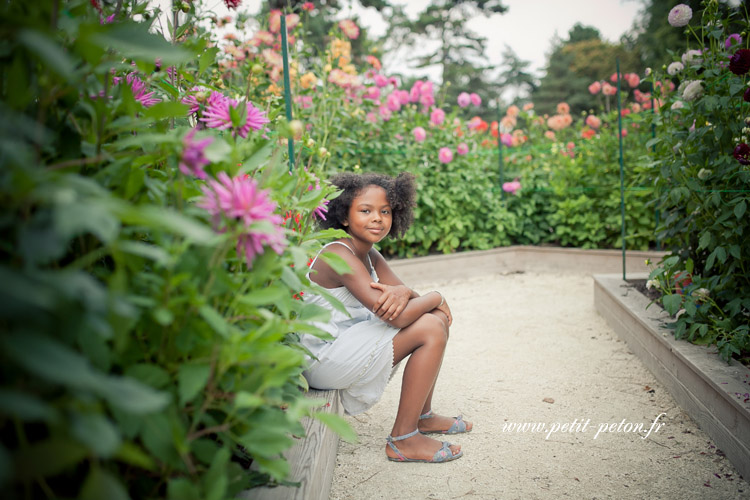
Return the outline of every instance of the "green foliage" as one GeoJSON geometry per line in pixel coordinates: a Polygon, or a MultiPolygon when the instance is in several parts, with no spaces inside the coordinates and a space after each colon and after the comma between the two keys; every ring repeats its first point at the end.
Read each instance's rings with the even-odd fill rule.
{"type": "MultiPolygon", "coordinates": [[[[290,175],[275,147],[276,132],[250,134],[246,139],[213,129],[199,132],[196,138],[212,138],[206,170],[211,178],[224,171],[231,176],[246,174],[271,196],[282,215],[291,211],[299,223],[285,228],[257,222],[248,228],[229,216],[223,222],[224,232],[217,232],[211,215],[197,205],[207,182],[179,171],[187,133],[193,126],[180,99],[192,84],[214,85],[200,78],[217,56],[200,30],[174,45],[142,23],[132,22],[134,4],[126,3],[112,23],[103,22],[89,0],[66,2],[56,11],[46,2],[30,7],[19,1],[0,6],[5,51],[0,65],[3,119],[0,146],[0,198],[2,202],[0,262],[0,332],[2,384],[0,388],[1,488],[8,498],[126,499],[130,498],[225,499],[255,484],[283,481],[289,468],[281,453],[303,434],[300,418],[315,415],[318,402],[303,397],[305,353],[297,339],[300,332],[326,336],[310,322],[326,319],[324,312],[293,297],[318,290],[306,277],[307,261],[327,235],[311,230],[312,213],[333,190],[325,185],[316,190],[315,167],[290,175]],[[251,263],[237,248],[237,237],[249,230],[259,234],[280,234],[279,254],[265,246],[251,263]],[[136,74],[162,102],[149,107],[124,77],[136,74]]],[[[353,434],[344,421],[319,417],[350,439],[353,434]]],[[[280,113],[278,107],[267,107],[272,120],[280,113]]],[[[239,96],[245,85],[225,90],[239,96]]],[[[181,26],[195,26],[189,16],[181,26]]]]}
{"type": "Polygon", "coordinates": [[[676,335],[696,342],[717,345],[722,358],[747,357],[750,352],[749,322],[750,300],[750,270],[747,266],[747,256],[750,252],[747,207],[750,202],[750,173],[747,166],[733,156],[734,147],[748,142],[748,103],[743,100],[743,93],[747,88],[747,74],[735,75],[727,67],[727,60],[737,47],[726,49],[725,41],[734,25],[748,26],[747,11],[727,10],[709,1],[702,10],[695,10],[686,31],[690,47],[705,48],[700,57],[674,76],[678,85],[677,92],[665,95],[663,111],[653,118],[658,138],[651,142],[655,153],[644,163],[643,180],[652,184],[659,194],[658,206],[662,222],[657,233],[672,255],[662,263],[659,281],[663,290],[669,288],[669,273],[690,272],[693,285],[683,295],[684,301],[680,304],[676,298],[668,298],[664,305],[672,314],[679,305],[682,313],[674,325],[676,335]],[[684,93],[690,81],[701,87],[701,92],[684,93]]]}

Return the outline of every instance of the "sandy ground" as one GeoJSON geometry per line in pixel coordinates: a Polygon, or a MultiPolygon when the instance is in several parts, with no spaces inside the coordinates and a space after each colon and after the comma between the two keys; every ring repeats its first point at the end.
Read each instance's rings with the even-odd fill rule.
{"type": "Polygon", "coordinates": [[[331,499],[495,499],[600,498],[709,499],[750,498],[750,487],[721,453],[594,310],[592,277],[577,275],[520,273],[505,275],[490,275],[479,279],[421,287],[419,291],[441,289],[453,311],[454,322],[432,409],[447,416],[461,414],[476,425],[472,433],[450,436],[451,441],[462,445],[464,457],[446,464],[416,464],[387,462],[384,447],[397,406],[400,387],[400,373],[391,381],[381,401],[366,413],[348,418],[360,437],[359,444],[340,443],[331,499]],[[545,431],[508,431],[508,424],[543,423],[545,431]],[[548,434],[552,427],[568,423],[570,431],[548,434]],[[602,424],[618,424],[609,432],[596,433],[602,424]],[[644,436],[658,415],[657,431],[644,436]],[[642,424],[643,432],[632,431],[636,424],[642,424]]]}

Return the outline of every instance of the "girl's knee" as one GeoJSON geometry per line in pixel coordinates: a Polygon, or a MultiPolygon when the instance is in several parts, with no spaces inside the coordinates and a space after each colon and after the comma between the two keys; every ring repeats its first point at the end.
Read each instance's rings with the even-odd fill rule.
{"type": "Polygon", "coordinates": [[[449,337],[449,320],[447,315],[441,311],[437,310],[432,310],[431,314],[438,318],[441,321],[446,332],[446,336],[449,337]]]}
{"type": "Polygon", "coordinates": [[[445,321],[436,315],[428,313],[423,315],[418,321],[420,322],[425,334],[429,340],[436,342],[440,342],[444,343],[447,342],[448,334],[447,317],[445,321]]]}

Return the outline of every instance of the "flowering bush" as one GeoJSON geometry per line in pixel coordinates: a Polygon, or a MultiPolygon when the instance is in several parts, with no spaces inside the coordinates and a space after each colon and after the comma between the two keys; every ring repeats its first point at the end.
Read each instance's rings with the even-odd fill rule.
{"type": "MultiPolygon", "coordinates": [[[[300,418],[319,415],[315,402],[304,397],[304,351],[296,341],[299,331],[326,336],[311,323],[325,318],[325,311],[294,298],[310,290],[325,293],[306,278],[307,261],[319,246],[318,239],[333,235],[312,230],[313,217],[325,215],[325,200],[333,190],[318,180],[319,163],[312,161],[291,173],[277,153],[291,133],[278,118],[280,106],[268,84],[247,90],[252,68],[239,69],[223,60],[219,71],[215,43],[193,19],[194,10],[168,34],[174,45],[131,18],[151,18],[145,2],[126,2],[112,14],[100,1],[66,1],[64,14],[44,1],[31,10],[17,1],[0,6],[3,30],[9,36],[0,99],[4,119],[0,158],[3,244],[0,259],[2,282],[0,425],[2,432],[0,488],[11,498],[234,498],[243,488],[285,478],[289,467],[281,454],[303,430],[300,418]],[[281,216],[292,210],[297,214],[294,227],[281,216]]],[[[325,414],[325,422],[351,437],[344,420],[325,414]]]]}
{"type": "MultiPolygon", "coordinates": [[[[670,277],[677,272],[689,272],[692,282],[679,295],[673,291],[664,294],[662,301],[665,308],[677,318],[673,325],[677,337],[704,344],[716,344],[723,359],[750,355],[750,270],[747,266],[747,257],[750,253],[750,224],[747,213],[750,196],[750,172],[748,168],[750,117],[745,98],[750,61],[745,34],[735,33],[748,25],[747,13],[740,9],[724,9],[716,2],[706,2],[704,9],[696,13],[684,5],[677,5],[669,14],[670,25],[683,28],[691,46],[678,60],[667,64],[666,71],[677,82],[677,92],[664,96],[665,106],[660,114],[654,116],[657,137],[650,143],[655,150],[649,163],[644,164],[644,176],[659,193],[658,206],[663,218],[658,234],[672,253],[650,276],[665,293],[671,288],[670,277]]],[[[657,82],[659,75],[651,76],[657,82]]]]}

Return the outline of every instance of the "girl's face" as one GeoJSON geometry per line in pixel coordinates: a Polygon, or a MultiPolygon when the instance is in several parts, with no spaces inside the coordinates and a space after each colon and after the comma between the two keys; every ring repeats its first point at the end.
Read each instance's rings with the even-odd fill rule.
{"type": "Polygon", "coordinates": [[[371,245],[380,241],[388,235],[392,225],[392,210],[387,198],[386,192],[382,187],[374,185],[368,185],[352,201],[347,219],[344,223],[351,237],[366,242],[371,245]]]}

